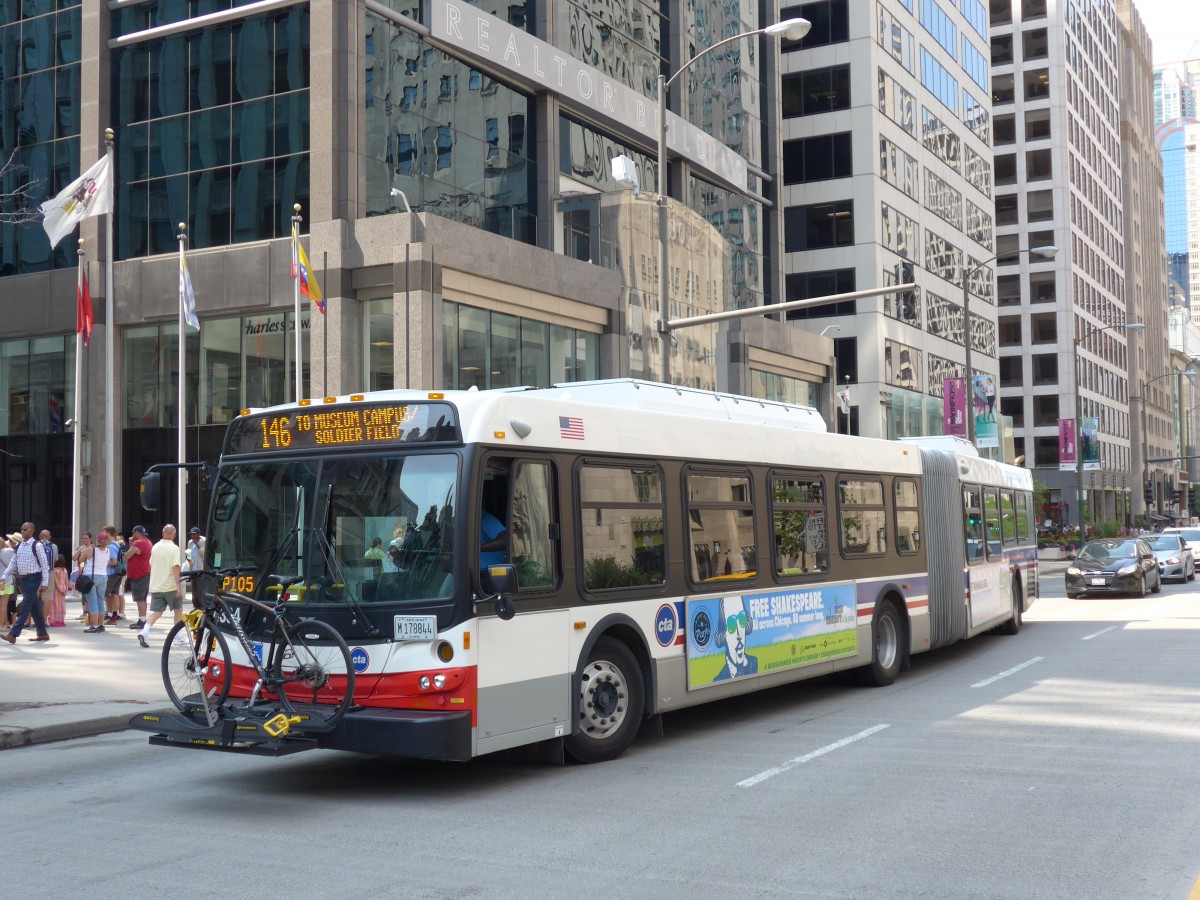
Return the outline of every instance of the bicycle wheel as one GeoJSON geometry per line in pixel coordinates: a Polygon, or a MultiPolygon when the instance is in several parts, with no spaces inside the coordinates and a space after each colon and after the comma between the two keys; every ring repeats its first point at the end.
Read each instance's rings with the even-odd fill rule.
{"type": "Polygon", "coordinates": [[[197,632],[189,632],[186,620],[175,623],[168,633],[162,652],[162,676],[168,695],[174,705],[185,713],[203,701],[201,693],[207,694],[209,706],[219,706],[228,698],[232,681],[232,671],[229,665],[229,651],[224,637],[219,630],[213,628],[206,617],[197,632]]]}
{"type": "Polygon", "coordinates": [[[280,635],[271,669],[273,688],[285,710],[294,713],[302,711],[316,721],[333,726],[353,703],[355,675],[348,646],[340,634],[326,623],[309,618],[292,624],[280,620],[280,635]]]}

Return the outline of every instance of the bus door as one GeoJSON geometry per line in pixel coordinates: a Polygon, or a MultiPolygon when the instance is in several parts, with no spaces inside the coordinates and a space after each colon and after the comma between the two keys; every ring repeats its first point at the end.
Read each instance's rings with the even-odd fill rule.
{"type": "Polygon", "coordinates": [[[484,606],[478,624],[478,753],[483,753],[569,734],[571,664],[569,659],[570,613],[565,609],[549,609],[537,599],[550,597],[558,590],[561,574],[556,466],[548,459],[491,456],[484,460],[479,517],[479,566],[509,563],[515,567],[518,584],[514,618],[503,621],[484,606]]]}

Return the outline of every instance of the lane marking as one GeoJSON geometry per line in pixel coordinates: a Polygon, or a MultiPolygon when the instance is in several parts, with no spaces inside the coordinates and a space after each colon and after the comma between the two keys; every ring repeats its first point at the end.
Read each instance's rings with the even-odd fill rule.
{"type": "Polygon", "coordinates": [[[1099,632],[1092,633],[1080,639],[1084,641],[1090,640],[1094,638],[1116,629],[1118,627],[1114,625],[1101,629],[1099,632]]]}
{"type": "Polygon", "coordinates": [[[787,771],[792,768],[812,760],[857,741],[861,740],[889,727],[889,724],[877,724],[854,735],[847,737],[821,748],[799,757],[794,758],[780,765],[738,782],[736,786],[746,788],[752,787],[770,778],[787,771]]]}
{"type": "Polygon", "coordinates": [[[989,678],[971,685],[972,688],[977,688],[989,685],[1003,678],[1013,674],[1044,659],[1041,655],[1000,673],[989,678]]]}

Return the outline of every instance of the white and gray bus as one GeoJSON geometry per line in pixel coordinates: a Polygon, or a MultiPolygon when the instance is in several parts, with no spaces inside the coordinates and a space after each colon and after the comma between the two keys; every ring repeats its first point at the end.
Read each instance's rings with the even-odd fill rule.
{"type": "MultiPolygon", "coordinates": [[[[460,760],[541,741],[584,763],[615,758],[631,744],[643,720],[685,707],[839,671],[853,671],[866,685],[890,685],[916,654],[997,629],[1014,635],[1038,591],[1031,478],[1027,470],[982,459],[966,442],[944,438],[890,441],[832,434],[813,408],[630,380],[611,380],[533,389],[438,392],[390,391],[243,412],[228,428],[207,529],[211,566],[242,569],[227,585],[263,599],[275,589],[268,576],[300,577],[292,608],[331,624],[348,640],[356,673],[354,707],[318,746],[409,757],[460,760]]],[[[253,675],[233,643],[234,696],[251,691],[253,675]]]]}

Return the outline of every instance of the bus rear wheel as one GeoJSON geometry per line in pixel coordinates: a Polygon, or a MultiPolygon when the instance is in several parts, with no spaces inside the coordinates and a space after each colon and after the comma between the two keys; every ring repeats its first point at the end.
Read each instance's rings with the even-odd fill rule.
{"type": "Polygon", "coordinates": [[[1012,617],[1000,627],[1004,635],[1015,635],[1019,633],[1022,623],[1023,592],[1019,580],[1014,577],[1012,584],[1012,617]]]}
{"type": "Polygon", "coordinates": [[[641,670],[634,656],[624,644],[612,638],[606,637],[599,639],[589,654],[587,663],[579,675],[579,716],[576,732],[565,739],[564,749],[569,757],[577,762],[587,764],[615,759],[625,752],[636,736],[644,711],[645,698],[641,670]]]}
{"type": "Polygon", "coordinates": [[[903,657],[901,641],[904,629],[895,605],[891,600],[885,600],[880,605],[872,623],[872,660],[870,665],[858,670],[858,679],[861,685],[882,687],[892,685],[899,673],[903,657]]]}

